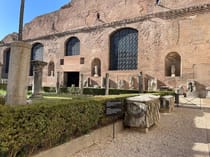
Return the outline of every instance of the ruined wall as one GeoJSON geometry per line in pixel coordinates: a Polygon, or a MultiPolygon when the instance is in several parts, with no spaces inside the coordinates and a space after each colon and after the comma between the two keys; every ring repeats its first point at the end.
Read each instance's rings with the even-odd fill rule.
{"type": "Polygon", "coordinates": [[[104,1],[98,0],[73,0],[65,9],[61,9],[55,12],[41,16],[37,17],[31,22],[25,25],[23,35],[24,39],[31,39],[42,36],[55,33],[68,31],[69,30],[76,29],[84,27],[88,27],[125,19],[133,18],[139,16],[143,16],[147,14],[155,13],[155,12],[171,10],[172,9],[183,8],[195,5],[202,4],[210,2],[210,0],[167,0],[161,0],[160,6],[155,5],[156,0],[108,0],[104,1]],[[100,20],[97,19],[97,12],[100,16],[100,20]]]}
{"type": "Polygon", "coordinates": [[[38,17],[24,27],[24,39],[32,44],[39,42],[44,45],[44,61],[48,62],[54,61],[56,69],[55,76],[47,76],[48,71],[47,66],[44,69],[43,86],[55,86],[58,71],[61,72],[62,82],[63,84],[63,72],[78,71],[85,75],[85,79],[91,76],[92,66],[91,68],[92,61],[96,58],[101,59],[101,78],[90,77],[94,82],[100,86],[102,77],[108,72],[110,75],[112,87],[117,87],[118,80],[126,80],[125,87],[129,88],[129,79],[131,75],[135,78],[134,83],[136,89],[138,86],[137,81],[137,77],[140,71],[147,77],[156,77],[160,83],[171,86],[185,85],[188,79],[197,79],[200,84],[209,85],[210,79],[210,74],[207,68],[210,63],[210,23],[209,19],[210,15],[210,7],[206,5],[201,7],[200,4],[209,4],[210,0],[170,0],[161,0],[160,6],[155,5],[155,1],[151,0],[107,0],[106,2],[98,0],[73,0],[71,3],[58,11],[38,17]],[[109,39],[111,34],[116,30],[129,27],[138,30],[138,69],[125,71],[109,71],[109,49],[110,43],[109,39]],[[170,52],[175,52],[180,55],[181,61],[180,76],[173,78],[165,75],[165,58],[170,52]],[[68,38],[75,36],[80,40],[80,56],[64,56],[65,50],[65,44],[68,38]],[[84,64],[80,64],[80,57],[84,57],[84,64]],[[64,65],[60,65],[60,59],[64,59],[64,65]],[[190,6],[196,6],[192,8],[187,8],[190,6]],[[55,34],[50,37],[49,34],[55,34]]]}

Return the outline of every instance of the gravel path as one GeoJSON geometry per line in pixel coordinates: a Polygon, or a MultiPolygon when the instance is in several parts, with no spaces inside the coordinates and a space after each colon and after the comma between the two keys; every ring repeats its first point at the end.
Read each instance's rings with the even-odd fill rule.
{"type": "Polygon", "coordinates": [[[210,157],[209,151],[210,127],[210,105],[203,105],[202,110],[185,107],[176,107],[173,113],[169,113],[161,114],[161,119],[159,125],[153,128],[146,134],[131,130],[128,129],[124,131],[117,135],[116,141],[103,141],[100,143],[95,144],[90,147],[75,154],[73,157],[210,157]]]}

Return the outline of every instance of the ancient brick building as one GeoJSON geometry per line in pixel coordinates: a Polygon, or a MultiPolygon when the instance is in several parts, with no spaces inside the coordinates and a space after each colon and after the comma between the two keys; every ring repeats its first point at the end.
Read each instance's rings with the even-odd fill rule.
{"type": "MultiPolygon", "coordinates": [[[[73,0],[70,3],[64,6],[59,10],[36,18],[29,23],[25,25],[23,36],[24,40],[32,44],[32,60],[36,59],[45,61],[49,64],[44,68],[43,83],[44,86],[55,86],[58,76],[60,83],[64,86],[79,85],[80,74],[84,74],[84,83],[90,86],[103,86],[103,79],[108,72],[110,76],[110,87],[115,88],[138,88],[138,75],[142,72],[144,79],[144,88],[147,89],[148,81],[152,78],[157,79],[158,87],[163,86],[177,87],[181,85],[185,86],[188,80],[194,80],[204,87],[210,86],[210,0],[116,0],[73,0]]],[[[0,48],[2,68],[2,77],[6,78],[8,73],[9,43],[16,39],[15,34],[3,38],[0,48]]],[[[34,77],[29,76],[29,81],[34,77]]]]}

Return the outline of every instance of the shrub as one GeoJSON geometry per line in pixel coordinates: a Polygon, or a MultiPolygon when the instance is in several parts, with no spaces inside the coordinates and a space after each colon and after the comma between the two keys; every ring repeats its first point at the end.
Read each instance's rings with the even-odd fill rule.
{"type": "Polygon", "coordinates": [[[7,86],[7,84],[0,84],[0,89],[5,90],[6,90],[7,86]]]}
{"type": "MultiPolygon", "coordinates": [[[[84,89],[83,93],[87,95],[105,95],[105,89],[103,88],[84,88],[84,89]]],[[[126,94],[133,93],[137,93],[140,91],[136,90],[131,90],[117,89],[109,89],[109,94],[111,95],[126,94]]]]}
{"type": "Polygon", "coordinates": [[[0,96],[0,104],[3,105],[5,104],[5,97],[4,96],[0,96]]]}
{"type": "MultiPolygon", "coordinates": [[[[27,105],[14,107],[10,106],[4,106],[0,105],[0,157],[16,157],[20,156],[22,157],[30,154],[38,149],[48,148],[65,142],[76,136],[86,133],[92,128],[95,128],[101,125],[107,124],[107,122],[110,122],[110,117],[107,117],[104,115],[105,111],[105,106],[104,104],[107,100],[107,98],[99,98],[93,101],[91,98],[86,100],[82,99],[78,100],[58,100],[46,101],[42,101],[39,103],[31,105],[27,105]]],[[[121,97],[117,99],[124,99],[124,97],[121,97]]]]}
{"type": "Polygon", "coordinates": [[[61,93],[68,93],[68,88],[66,87],[61,87],[60,90],[61,93]]]}
{"type": "Polygon", "coordinates": [[[46,92],[56,92],[56,88],[54,87],[43,87],[43,91],[46,92]]]}
{"type": "Polygon", "coordinates": [[[175,95],[175,92],[173,91],[144,91],[144,93],[150,93],[156,95],[162,96],[171,95],[175,95]]]}

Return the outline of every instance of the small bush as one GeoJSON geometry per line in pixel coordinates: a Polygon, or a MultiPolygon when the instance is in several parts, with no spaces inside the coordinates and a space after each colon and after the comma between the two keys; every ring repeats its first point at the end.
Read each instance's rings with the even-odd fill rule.
{"type": "Polygon", "coordinates": [[[3,105],[5,104],[5,97],[4,96],[0,96],[0,104],[3,105]]]}
{"type": "Polygon", "coordinates": [[[6,90],[7,86],[7,84],[0,84],[0,89],[5,90],[6,90]]]}
{"type": "Polygon", "coordinates": [[[60,89],[60,93],[68,93],[68,88],[66,87],[61,87],[60,89]]]}
{"type": "Polygon", "coordinates": [[[55,92],[56,92],[56,88],[54,87],[43,87],[43,91],[46,92],[50,92],[48,93],[55,92]]]}

